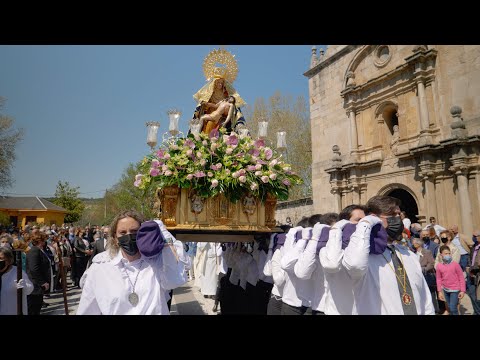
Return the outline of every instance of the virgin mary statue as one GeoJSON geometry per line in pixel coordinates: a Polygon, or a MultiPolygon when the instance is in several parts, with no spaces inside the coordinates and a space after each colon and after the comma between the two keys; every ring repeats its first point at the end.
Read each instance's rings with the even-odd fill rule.
{"type": "Polygon", "coordinates": [[[209,135],[212,130],[224,128],[227,133],[237,130],[245,126],[245,119],[240,109],[246,103],[234,88],[232,84],[236,78],[238,71],[237,63],[232,54],[224,49],[215,49],[208,54],[203,63],[203,69],[207,82],[193,97],[197,104],[195,111],[193,115],[192,124],[197,124],[201,126],[201,131],[209,135]],[[226,101],[231,104],[229,107],[224,106],[226,101]],[[208,114],[215,114],[215,116],[203,116],[208,114]],[[234,101],[228,98],[233,97],[234,101]],[[230,107],[234,107],[229,111],[230,107]]]}

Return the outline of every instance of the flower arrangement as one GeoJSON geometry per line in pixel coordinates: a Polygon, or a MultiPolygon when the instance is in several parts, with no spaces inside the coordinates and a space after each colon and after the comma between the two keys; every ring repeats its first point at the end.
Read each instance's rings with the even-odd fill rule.
{"type": "Polygon", "coordinates": [[[210,134],[198,133],[189,135],[185,138],[179,138],[168,144],[164,144],[154,153],[147,155],[140,164],[141,173],[136,175],[134,185],[141,189],[146,189],[153,185],[161,188],[176,185],[180,188],[190,188],[202,197],[207,198],[223,193],[228,200],[234,203],[249,193],[265,202],[268,193],[272,195],[279,200],[287,200],[290,186],[303,183],[301,178],[292,171],[290,165],[283,162],[276,150],[266,146],[264,140],[260,139],[256,140],[247,135],[240,135],[236,133],[225,134],[214,129],[210,134]]]}

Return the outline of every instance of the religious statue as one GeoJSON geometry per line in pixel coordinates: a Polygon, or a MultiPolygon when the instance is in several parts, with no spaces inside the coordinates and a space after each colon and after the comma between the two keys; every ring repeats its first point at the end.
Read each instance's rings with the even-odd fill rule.
{"type": "Polygon", "coordinates": [[[227,97],[229,98],[223,100],[211,107],[216,109],[209,114],[204,114],[200,119],[204,125],[204,129],[201,130],[209,134],[213,129],[217,129],[220,127],[231,128],[231,121],[234,115],[236,109],[235,106],[235,98],[232,96],[227,97]],[[221,124],[220,119],[225,119],[221,124]]]}
{"type": "Polygon", "coordinates": [[[194,192],[192,192],[190,196],[191,206],[191,212],[192,212],[198,215],[199,214],[203,211],[204,203],[204,199],[199,195],[194,192]]]}
{"type": "Polygon", "coordinates": [[[201,131],[208,134],[214,129],[224,127],[227,133],[234,130],[241,124],[245,125],[245,119],[242,114],[240,108],[245,102],[231,85],[236,78],[238,70],[236,61],[231,53],[224,49],[215,49],[209,53],[205,59],[203,66],[204,74],[207,79],[207,83],[193,96],[197,104],[193,117],[192,122],[200,121],[202,124],[201,131]]]}
{"type": "Polygon", "coordinates": [[[242,201],[243,208],[243,212],[247,214],[248,215],[253,215],[256,209],[257,202],[254,196],[250,194],[249,194],[245,196],[242,201]]]}
{"type": "Polygon", "coordinates": [[[397,153],[397,148],[399,140],[399,127],[398,125],[394,125],[393,128],[393,132],[392,139],[390,144],[391,150],[392,148],[392,153],[396,155],[397,153]]]}

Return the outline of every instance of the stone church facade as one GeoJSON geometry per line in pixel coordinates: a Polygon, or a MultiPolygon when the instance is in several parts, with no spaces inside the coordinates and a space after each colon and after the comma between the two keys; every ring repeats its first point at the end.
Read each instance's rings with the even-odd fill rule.
{"type": "Polygon", "coordinates": [[[389,195],[399,198],[410,219],[425,225],[433,215],[441,226],[458,224],[461,233],[470,234],[480,226],[480,45],[333,45],[318,54],[313,47],[310,68],[304,75],[308,78],[312,137],[312,178],[314,213],[337,211],[350,204],[363,203],[376,194],[389,195]]]}

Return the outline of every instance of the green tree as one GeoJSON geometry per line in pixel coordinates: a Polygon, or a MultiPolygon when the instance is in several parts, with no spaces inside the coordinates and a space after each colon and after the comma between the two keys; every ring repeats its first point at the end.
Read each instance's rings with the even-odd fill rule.
{"type": "Polygon", "coordinates": [[[259,121],[268,121],[267,144],[276,147],[277,143],[277,131],[286,131],[287,150],[284,154],[287,163],[292,164],[292,168],[304,181],[303,185],[298,185],[292,188],[289,195],[289,200],[294,200],[311,196],[312,192],[311,182],[312,172],[311,132],[309,115],[306,102],[304,98],[300,96],[295,99],[291,96],[284,96],[279,92],[277,92],[266,101],[262,98],[257,98],[254,103],[253,107],[248,105],[242,110],[247,120],[247,125],[252,137],[256,138],[258,135],[258,125],[259,121]]]}
{"type": "Polygon", "coordinates": [[[7,214],[0,212],[0,225],[6,226],[10,225],[10,218],[7,214]]]}
{"type": "Polygon", "coordinates": [[[154,200],[154,189],[149,189],[146,191],[141,190],[134,186],[135,175],[139,173],[140,162],[133,164],[129,164],[122,174],[120,179],[112,188],[107,191],[106,199],[107,207],[107,219],[109,223],[112,220],[114,216],[120,212],[133,209],[143,214],[147,219],[151,219],[155,217],[155,214],[153,210],[154,200]]]}
{"type": "Polygon", "coordinates": [[[82,200],[78,198],[79,192],[79,187],[71,187],[68,182],[59,181],[55,193],[55,198],[51,201],[55,204],[64,208],[68,211],[65,218],[65,223],[74,223],[78,221],[81,217],[85,207],[85,205],[82,200]]]}
{"type": "MultiPolygon", "coordinates": [[[[23,129],[13,129],[14,119],[0,113],[0,188],[6,188],[11,186],[13,182],[11,175],[11,171],[15,158],[15,151],[17,143],[22,139],[24,133],[23,129]]],[[[3,109],[5,102],[4,98],[0,97],[0,111],[3,109]]]]}

